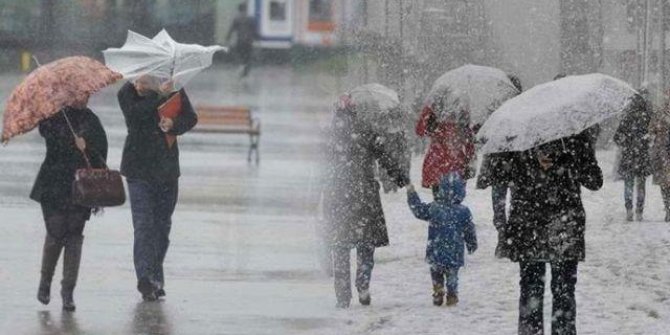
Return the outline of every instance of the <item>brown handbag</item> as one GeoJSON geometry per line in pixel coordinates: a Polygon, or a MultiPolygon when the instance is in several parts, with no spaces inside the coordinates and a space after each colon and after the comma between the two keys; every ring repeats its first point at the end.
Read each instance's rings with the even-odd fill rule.
{"type": "MultiPolygon", "coordinates": [[[[99,157],[105,168],[93,168],[91,164],[88,156],[84,150],[80,150],[87,164],[87,168],[78,169],[75,173],[75,178],[72,184],[72,200],[74,204],[90,208],[101,207],[111,207],[123,205],[126,199],[125,191],[121,175],[119,171],[109,169],[102,158],[99,157]]],[[[74,130],[65,111],[63,111],[67,122],[75,140],[78,136],[74,130]]]]}

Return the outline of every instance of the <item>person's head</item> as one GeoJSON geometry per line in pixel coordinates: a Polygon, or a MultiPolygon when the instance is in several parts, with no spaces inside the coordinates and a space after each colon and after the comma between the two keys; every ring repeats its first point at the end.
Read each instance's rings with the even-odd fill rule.
{"type": "Polygon", "coordinates": [[[144,75],[135,79],[133,83],[135,88],[139,95],[143,96],[148,94],[153,91],[153,92],[157,92],[160,84],[158,78],[148,75],[144,75]]]}
{"type": "Polygon", "coordinates": [[[464,179],[457,173],[453,172],[445,175],[441,178],[436,197],[435,201],[444,203],[452,205],[462,203],[466,195],[466,184],[464,179]]]}
{"type": "Polygon", "coordinates": [[[522,84],[520,78],[515,75],[509,74],[508,73],[508,77],[516,89],[520,92],[524,91],[523,90],[522,84]]]}
{"type": "Polygon", "coordinates": [[[567,75],[564,73],[560,73],[556,75],[553,79],[554,80],[558,80],[566,77],[567,75]]]}
{"type": "Polygon", "coordinates": [[[238,15],[246,15],[247,13],[247,6],[246,2],[245,2],[238,4],[238,15]]]}

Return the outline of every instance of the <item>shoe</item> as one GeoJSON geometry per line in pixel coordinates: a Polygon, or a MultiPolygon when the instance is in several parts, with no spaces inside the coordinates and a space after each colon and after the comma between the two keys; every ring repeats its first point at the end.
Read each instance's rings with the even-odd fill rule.
{"type": "Polygon", "coordinates": [[[40,281],[40,284],[38,290],[37,297],[38,301],[44,305],[48,305],[50,301],[50,291],[51,281],[46,279],[47,278],[42,277],[40,281]]]}
{"type": "Polygon", "coordinates": [[[446,306],[453,306],[457,304],[459,300],[457,295],[452,293],[448,293],[446,299],[446,306]]]}
{"type": "Polygon", "coordinates": [[[73,312],[76,310],[76,306],[73,299],[73,291],[71,290],[64,290],[61,292],[62,300],[63,304],[62,309],[67,312],[73,312]]]}
{"type": "Polygon", "coordinates": [[[156,296],[159,298],[165,297],[166,295],[166,293],[164,289],[158,289],[156,292],[156,296]]]}
{"type": "Polygon", "coordinates": [[[626,219],[628,222],[632,222],[634,220],[634,216],[632,210],[627,210],[626,213],[626,219]]]}
{"type": "Polygon", "coordinates": [[[370,290],[363,290],[359,292],[359,301],[361,305],[365,306],[369,306],[371,303],[371,297],[369,291],[370,290]]]}
{"type": "Polygon", "coordinates": [[[640,222],[643,221],[643,212],[641,211],[637,211],[636,214],[636,221],[640,222]]]}
{"type": "Polygon", "coordinates": [[[670,211],[666,212],[665,218],[665,222],[670,222],[670,211]]]}
{"type": "Polygon", "coordinates": [[[433,300],[433,305],[436,306],[442,306],[444,302],[444,293],[442,292],[435,292],[432,294],[433,300]]]}
{"type": "Polygon", "coordinates": [[[156,287],[154,285],[150,280],[146,278],[143,278],[139,280],[137,287],[138,290],[142,295],[143,300],[151,302],[151,301],[155,301],[158,300],[156,287]]]}
{"type": "Polygon", "coordinates": [[[338,301],[336,304],[336,308],[341,309],[345,309],[349,308],[350,304],[350,301],[338,301]]]}

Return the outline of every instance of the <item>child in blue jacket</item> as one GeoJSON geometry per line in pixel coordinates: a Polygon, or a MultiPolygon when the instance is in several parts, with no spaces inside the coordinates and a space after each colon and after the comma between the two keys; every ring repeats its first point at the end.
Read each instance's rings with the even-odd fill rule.
{"type": "Polygon", "coordinates": [[[428,204],[422,203],[412,184],[407,189],[408,203],[413,214],[419,219],[429,221],[428,242],[426,252],[426,260],[430,267],[433,286],[433,304],[440,307],[444,302],[445,290],[445,280],[447,285],[446,306],[454,306],[458,301],[458,269],[464,265],[464,249],[466,245],[470,255],[477,249],[477,240],[471,213],[467,207],[461,204],[465,196],[465,182],[459,174],[452,173],[442,177],[436,197],[432,203],[428,204]]]}

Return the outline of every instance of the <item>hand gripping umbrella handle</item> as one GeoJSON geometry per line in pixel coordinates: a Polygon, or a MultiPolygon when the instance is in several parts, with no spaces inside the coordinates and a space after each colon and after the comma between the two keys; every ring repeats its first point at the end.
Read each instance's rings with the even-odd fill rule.
{"type": "MultiPolygon", "coordinates": [[[[70,130],[76,142],[76,138],[79,137],[75,131],[71,123],[67,114],[66,110],[63,110],[62,112],[64,116],[70,130]]],[[[83,156],[89,169],[93,169],[89,158],[85,151],[86,150],[79,149],[83,156]]],[[[106,163],[102,160],[101,161],[106,169],[107,169],[107,167],[106,163]]]]}

